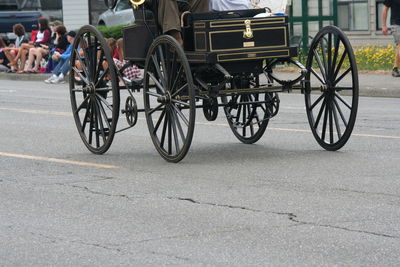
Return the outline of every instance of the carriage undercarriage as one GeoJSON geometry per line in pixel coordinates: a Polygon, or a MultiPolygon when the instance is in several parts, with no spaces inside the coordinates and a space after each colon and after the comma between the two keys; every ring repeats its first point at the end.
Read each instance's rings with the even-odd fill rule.
{"type": "MultiPolygon", "coordinates": [[[[196,109],[202,109],[205,119],[212,121],[218,117],[221,107],[233,133],[241,142],[249,144],[257,142],[263,135],[270,119],[278,114],[280,102],[278,93],[297,90],[305,95],[306,110],[312,133],[319,144],[327,150],[338,150],[348,141],[355,123],[358,103],[358,85],[357,68],[352,49],[346,37],[341,30],[333,26],[326,27],[318,33],[311,44],[307,61],[305,66],[295,60],[296,52],[294,48],[288,46],[283,49],[242,49],[240,53],[229,52],[221,56],[217,53],[185,51],[176,40],[167,35],[160,35],[153,41],[147,51],[145,60],[141,62],[144,69],[144,81],[127,81],[113,63],[110,52],[102,35],[93,26],[85,26],[79,32],[75,42],[71,60],[72,72],[70,79],[71,102],[77,128],[86,147],[94,153],[101,154],[108,150],[116,133],[134,127],[138,118],[138,113],[144,113],[152,140],[159,154],[167,161],[178,162],[183,159],[189,150],[194,132],[196,109]],[[298,76],[286,81],[275,74],[276,65],[289,64],[298,68],[298,76]],[[142,90],[145,107],[139,108],[134,95],[142,90]],[[117,128],[119,114],[126,117],[127,127],[117,128]],[[127,91],[125,101],[120,100],[123,91],[127,91]],[[78,70],[76,62],[83,67],[78,70]],[[106,61],[108,68],[104,67],[106,61]]],[[[137,63],[131,59],[130,64],[137,63]]]]}

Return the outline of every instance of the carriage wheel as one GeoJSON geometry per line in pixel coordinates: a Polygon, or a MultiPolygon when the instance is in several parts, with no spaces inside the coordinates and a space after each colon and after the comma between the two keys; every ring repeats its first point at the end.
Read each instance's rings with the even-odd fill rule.
{"type": "Polygon", "coordinates": [[[101,154],[106,152],[109,148],[113,140],[119,115],[119,103],[120,103],[116,72],[113,61],[107,43],[98,30],[92,26],[88,25],[81,28],[76,37],[71,55],[70,92],[70,96],[73,114],[78,131],[84,143],[90,151],[96,154],[101,154]]]}
{"type": "Polygon", "coordinates": [[[190,147],[194,131],[195,119],[195,96],[191,71],[186,57],[182,48],[176,40],[170,36],[162,35],[155,40],[149,49],[146,60],[144,75],[144,101],[145,113],[149,131],[153,142],[157,150],[164,159],[170,162],[178,162],[183,159],[190,147]]]}
{"type": "Polygon", "coordinates": [[[254,93],[254,94],[232,95],[234,96],[223,97],[222,100],[225,105],[224,110],[230,127],[235,136],[242,142],[246,144],[251,144],[257,142],[263,135],[268,125],[269,119],[279,107],[279,100],[277,94],[269,93],[254,93]],[[259,102],[265,102],[267,103],[256,103],[259,102]]]}
{"type": "Polygon", "coordinates": [[[307,70],[305,94],[306,111],[313,135],[317,141],[324,149],[333,151],[341,148],[349,139],[355,123],[358,105],[359,88],[357,67],[355,57],[349,41],[345,35],[339,28],[332,26],[327,26],[318,33],[311,44],[307,61],[307,70]],[[318,88],[318,90],[311,90],[311,88],[318,88]]]}

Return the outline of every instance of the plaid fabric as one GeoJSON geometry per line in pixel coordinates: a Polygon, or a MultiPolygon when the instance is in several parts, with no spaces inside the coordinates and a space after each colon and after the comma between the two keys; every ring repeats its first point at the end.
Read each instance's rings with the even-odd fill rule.
{"type": "MultiPolygon", "coordinates": [[[[123,71],[123,76],[128,79],[131,80],[136,79],[141,77],[141,73],[139,68],[135,65],[128,67],[123,71]]],[[[114,57],[114,62],[117,68],[120,69],[128,62],[126,61],[121,61],[115,58],[114,57]]]]}

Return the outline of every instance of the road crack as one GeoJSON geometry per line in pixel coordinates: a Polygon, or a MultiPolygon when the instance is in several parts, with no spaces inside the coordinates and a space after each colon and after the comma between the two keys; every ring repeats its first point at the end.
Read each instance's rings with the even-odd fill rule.
{"type": "Polygon", "coordinates": [[[112,194],[99,191],[96,191],[91,189],[86,186],[81,186],[72,184],[56,183],[56,185],[67,186],[69,187],[81,189],[89,193],[96,195],[106,196],[111,197],[125,198],[125,199],[133,201],[135,199],[125,194],[112,194]]]}
{"type": "Polygon", "coordinates": [[[339,226],[328,224],[322,224],[300,220],[296,214],[289,212],[282,212],[268,211],[257,209],[255,209],[243,206],[238,206],[225,204],[221,204],[208,202],[203,202],[197,201],[191,198],[173,197],[167,197],[167,199],[174,200],[185,201],[189,202],[193,204],[202,205],[206,205],[224,208],[237,209],[253,212],[272,214],[286,216],[288,220],[297,224],[298,225],[310,225],[318,227],[337,229],[346,231],[359,233],[371,235],[388,238],[393,238],[397,239],[400,238],[399,236],[392,235],[381,233],[363,230],[356,229],[352,229],[347,227],[339,226]]]}

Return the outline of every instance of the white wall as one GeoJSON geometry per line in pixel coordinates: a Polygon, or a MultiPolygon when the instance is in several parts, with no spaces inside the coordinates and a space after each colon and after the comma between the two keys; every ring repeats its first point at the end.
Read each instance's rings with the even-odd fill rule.
{"type": "Polygon", "coordinates": [[[89,7],[88,0],[62,0],[63,6],[63,19],[64,23],[67,28],[67,30],[77,30],[84,25],[89,24],[89,7]]]}

